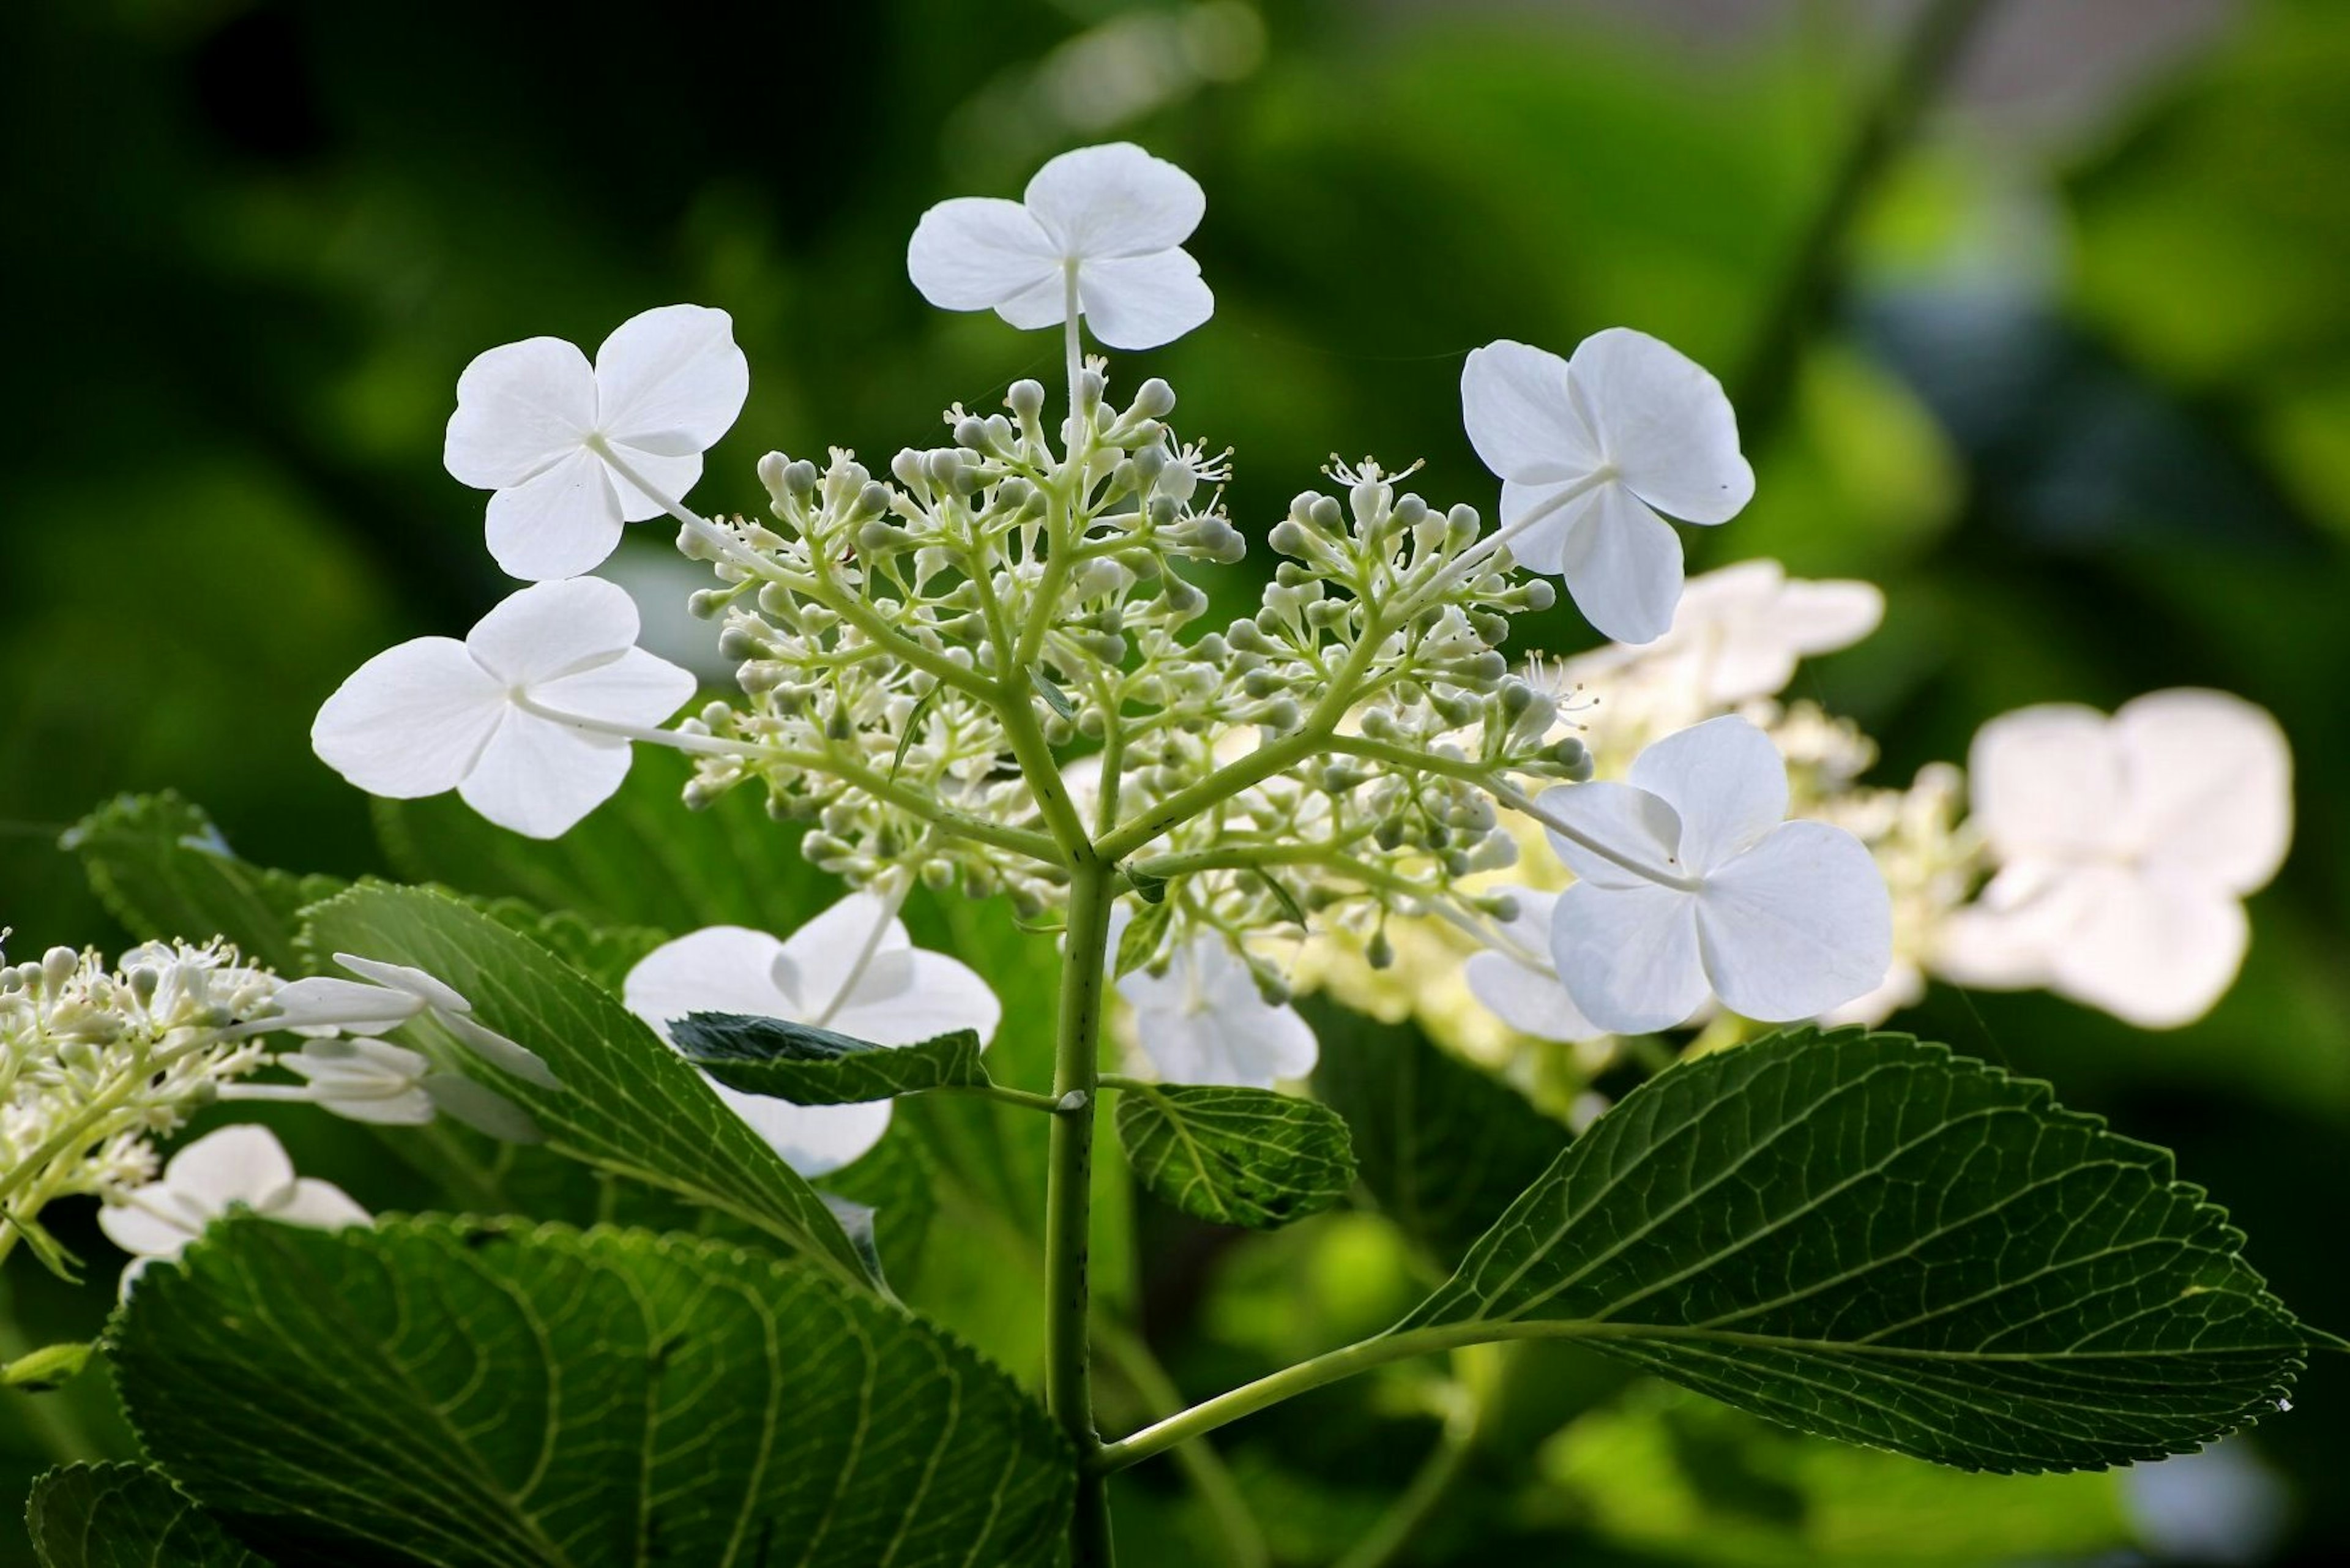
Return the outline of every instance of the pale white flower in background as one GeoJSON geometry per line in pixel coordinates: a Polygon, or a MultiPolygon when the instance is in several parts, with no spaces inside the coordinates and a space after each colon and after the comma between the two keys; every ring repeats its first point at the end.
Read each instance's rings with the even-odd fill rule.
{"type": "Polygon", "coordinates": [[[1783,691],[1803,658],[1848,648],[1870,635],[1882,621],[1885,605],[1881,589],[1860,580],[1792,580],[1777,560],[1757,557],[1688,579],[1668,630],[1653,642],[1635,647],[1611,646],[1575,657],[1567,667],[1578,676],[1601,676],[1638,662],[1670,666],[1673,677],[1686,686],[1690,703],[1716,713],[1783,691]]]}
{"type": "MultiPolygon", "coordinates": [[[[1314,1032],[1294,1007],[1266,1002],[1248,965],[1220,935],[1210,932],[1175,948],[1159,974],[1142,967],[1117,979],[1115,989],[1130,1008],[1135,1042],[1159,1078],[1170,1082],[1270,1088],[1278,1081],[1303,1077],[1314,1068],[1319,1049],[1314,1032]]],[[[1114,917],[1107,951],[1115,958],[1127,919],[1114,917]]]]}
{"type": "Polygon", "coordinates": [[[990,198],[955,198],[931,207],[920,220],[908,247],[909,275],[927,301],[950,310],[993,309],[1014,327],[1030,330],[1064,324],[1073,303],[1102,344],[1137,351],[1169,343],[1209,319],[1214,301],[1192,257],[1180,247],[1203,216],[1206,198],[1197,182],[1175,165],[1124,142],[1076,150],[1051,160],[1031,179],[1021,202],[990,198]]]}
{"type": "Polygon", "coordinates": [[[416,639],[379,654],[349,677],[321,709],[311,732],[315,752],[350,783],[379,796],[412,799],[454,790],[486,819],[533,838],[557,837],[619,789],[631,764],[630,741],[597,725],[641,728],[660,723],[694,693],[691,674],[636,647],[639,612],[624,590],[594,578],[583,578],[525,587],[491,610],[463,641],[437,636],[416,639]]]}
{"type": "Polygon", "coordinates": [[[111,1193],[98,1217],[101,1230],[120,1249],[135,1255],[121,1282],[126,1293],[149,1262],[176,1259],[212,1222],[238,1205],[278,1221],[328,1230],[371,1223],[371,1216],[338,1188],[324,1180],[298,1177],[279,1141],[265,1127],[237,1123],[188,1142],[172,1157],[159,1180],[111,1193]]]}
{"type": "Polygon", "coordinates": [[[1518,916],[1479,934],[1489,945],[1466,958],[1464,968],[1466,982],[1476,1000],[1513,1029],[1537,1039],[1571,1043],[1597,1039],[1608,1033],[1585,1016],[1559,980],[1551,955],[1553,916],[1559,895],[1520,886],[1495,889],[1515,899],[1518,916]]]}
{"type": "Polygon", "coordinates": [[[1846,830],[1815,821],[1784,821],[1789,797],[1784,763],[1767,736],[1743,719],[1730,715],[1696,726],[1648,746],[1621,782],[1560,786],[1538,797],[1553,846],[1577,878],[1552,911],[1552,957],[1568,993],[1592,1023],[1614,1033],[1644,1033],[1681,1023],[1712,998],[1749,1019],[1781,1023],[1815,1016],[1872,990],[1883,980],[1891,961],[1891,915],[1886,885],[1865,845],[1846,830]],[[1606,845],[1641,866],[1637,872],[1587,847],[1561,828],[1606,845]]]}
{"type": "Polygon", "coordinates": [[[1472,351],[1462,372],[1462,400],[1466,431],[1481,459],[1502,479],[1501,535],[1513,557],[1535,573],[1562,576],[1579,611],[1605,637],[1624,643],[1648,643],[1669,631],[1683,582],[1682,548],[1678,535],[1659,513],[1701,525],[1725,523],[1745,506],[1754,490],[1752,472],[1740,452],[1734,412],[1716,379],[1655,337],[1627,328],[1609,328],[1583,340],[1571,359],[1504,339],[1472,351]]]}
{"type": "Polygon", "coordinates": [[[2110,717],[2071,703],[2031,707],[1994,719],[1979,732],[1970,753],[1972,818],[1998,870],[1973,905],[1950,919],[1934,959],[1937,971],[1961,984],[1995,988],[2044,987],[2145,1028],[2178,1027],[2205,1013],[2235,978],[2250,938],[2243,898],[2267,884],[2281,865],[2292,835],[2291,754],[2282,732],[2264,709],[2218,691],[2175,690],[2137,698],[2110,717]]]}
{"type": "Polygon", "coordinates": [[[659,516],[699,481],[704,452],[733,424],[748,394],[748,367],[724,311],[679,304],[647,311],[622,324],[600,346],[593,367],[579,348],[566,340],[542,336],[487,350],[470,362],[458,382],[458,405],[447,426],[443,464],[460,483],[494,492],[486,514],[487,545],[502,569],[528,581],[568,577],[591,570],[612,553],[625,524],[659,516]]]}
{"type": "MultiPolygon", "coordinates": [[[[728,1012],[776,1018],[823,1028],[883,1046],[907,1045],[967,1028],[989,1041],[1001,1017],[1001,1006],[984,979],[949,955],[914,947],[892,901],[866,891],[841,898],[782,940],[765,932],[733,926],[710,927],[657,948],[632,969],[622,988],[626,1005],[671,1044],[670,1024],[697,1012],[728,1012]]],[[[891,1120],[889,1101],[811,1106],[735,1090],[710,1078],[712,1089],[803,1175],[817,1176],[848,1164],[877,1143],[891,1120]]]]}

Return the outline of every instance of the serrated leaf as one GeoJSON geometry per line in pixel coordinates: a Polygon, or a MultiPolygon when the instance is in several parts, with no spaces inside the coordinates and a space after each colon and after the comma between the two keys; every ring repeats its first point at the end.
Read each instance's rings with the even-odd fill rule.
{"type": "Polygon", "coordinates": [[[990,1085],[978,1033],[963,1029],[903,1046],[882,1046],[813,1025],[758,1015],[701,1012],[670,1023],[671,1035],[686,1056],[729,1087],[806,1105],[837,1105],[880,1100],[923,1090],[990,1085]]]}
{"type": "Polygon", "coordinates": [[[1355,1178],[1355,1161],[1347,1122],[1334,1111],[1313,1101],[1256,1088],[1122,1082],[1114,1118],[1131,1168],[1148,1191],[1184,1212],[1211,1223],[1270,1231],[1330,1207],[1346,1195],[1355,1178]]]}
{"type": "Polygon", "coordinates": [[[817,1193],[707,1086],[700,1073],[606,992],[527,939],[438,890],[368,885],[313,908],[308,942],[319,953],[343,951],[423,969],[467,997],[480,1023],[538,1054],[562,1085],[553,1089],[483,1066],[475,1070],[531,1115],[554,1151],[730,1212],[849,1281],[867,1278],[858,1252],[817,1193]]]}
{"type": "Polygon", "coordinates": [[[607,989],[619,992],[629,972],[645,957],[670,939],[666,932],[636,926],[600,927],[567,909],[547,913],[519,898],[463,896],[463,901],[541,945],[607,989]]]}
{"type": "Polygon", "coordinates": [[[455,796],[373,803],[378,836],[391,865],[410,882],[442,884],[469,894],[523,899],[541,909],[569,910],[591,923],[684,932],[720,923],[787,933],[839,897],[839,883],[808,864],[797,850],[803,828],[770,818],[755,788],[733,789],[700,811],[689,811],[680,798],[692,764],[679,753],[640,746],[620,791],[556,840],[530,839],[487,823],[455,796]]]}
{"type": "Polygon", "coordinates": [[[267,1568],[266,1562],[230,1537],[197,1503],[173,1488],[161,1470],[139,1463],[73,1464],[43,1473],[34,1483],[26,1514],[29,1541],[44,1568],[267,1568]]]}
{"type": "Polygon", "coordinates": [[[270,1556],[312,1563],[389,1560],[454,1568],[797,1563],[809,1565],[1047,1564],[1055,1560],[1072,1495],[1074,1459],[1050,1419],[1002,1373],[922,1322],[804,1267],[721,1244],[629,1231],[423,1218],[327,1233],[242,1216],[217,1226],[176,1265],[149,1270],[117,1321],[115,1362],[125,1407],[150,1453],[214,1515],[270,1556]]]}
{"type": "Polygon", "coordinates": [[[1386,1216],[1419,1249],[1449,1269],[1551,1162],[1572,1134],[1509,1086],[1433,1046],[1413,1025],[1382,1025],[1351,1012],[1307,999],[1300,1004],[1322,1044],[1312,1082],[1318,1097],[1344,1116],[1351,1127],[1362,1184],[1386,1216]]]}
{"type": "Polygon", "coordinates": [[[248,959],[283,973],[301,972],[297,944],[301,909],[344,888],[344,881],[326,876],[300,876],[254,866],[239,858],[206,813],[172,792],[119,797],[93,812],[63,836],[60,846],[79,857],[94,891],[118,920],[140,940],[203,940],[218,934],[234,941],[248,959]]]}
{"type": "Polygon", "coordinates": [[[879,1142],[851,1163],[819,1178],[822,1190],[868,1208],[873,1215],[874,1243],[891,1287],[903,1293],[919,1283],[925,1250],[937,1208],[937,1168],[918,1128],[897,1117],[879,1142]]]}
{"type": "Polygon", "coordinates": [[[1585,1133],[1474,1247],[1456,1274],[1394,1331],[1473,1324],[1507,1334],[1555,1331],[1717,1398],[1800,1428],[1968,1469],[2025,1472],[2080,1469],[2186,1452],[2277,1408],[2316,1336],[2297,1323],[2241,1256],[2241,1236],[2197,1188],[2174,1180],[2170,1155],[2055,1105],[2049,1088],[1900,1035],[1802,1030],[1681,1063],[1629,1095],[1585,1133]]]}
{"type": "Polygon", "coordinates": [[[1158,902],[1144,902],[1135,910],[1119,935],[1113,969],[1112,980],[1119,979],[1147,964],[1156,955],[1171,923],[1175,907],[1162,900],[1158,902]]]}

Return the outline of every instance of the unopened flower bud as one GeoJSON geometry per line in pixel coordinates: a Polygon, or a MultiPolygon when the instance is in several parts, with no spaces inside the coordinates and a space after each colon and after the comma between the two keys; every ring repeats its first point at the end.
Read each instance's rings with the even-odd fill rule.
{"type": "Polygon", "coordinates": [[[1039,418],[1045,400],[1045,391],[1041,383],[1032,379],[1024,379],[1013,383],[1007,389],[1006,405],[1023,424],[1032,424],[1039,418]]]}
{"type": "Polygon", "coordinates": [[[758,478],[769,494],[774,504],[779,508],[784,504],[786,495],[786,473],[791,465],[789,458],[780,452],[771,452],[762,456],[757,464],[758,478]]]}
{"type": "Polygon", "coordinates": [[[1128,414],[1149,419],[1163,419],[1176,407],[1176,397],[1170,384],[1162,379],[1152,376],[1138,387],[1128,409],[1128,414]]]}

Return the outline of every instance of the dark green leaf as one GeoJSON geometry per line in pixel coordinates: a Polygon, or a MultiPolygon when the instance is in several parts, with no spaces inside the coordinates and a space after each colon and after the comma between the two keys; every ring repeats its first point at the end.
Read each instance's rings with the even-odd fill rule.
{"type": "Polygon", "coordinates": [[[554,1151],[733,1213],[848,1280],[865,1279],[863,1261],[819,1196],[710,1090],[701,1074],[604,991],[524,937],[437,890],[364,886],[313,909],[309,941],[320,952],[345,951],[423,969],[467,997],[481,1023],[540,1055],[562,1085],[552,1090],[483,1066],[474,1071],[532,1115],[554,1151]]]}
{"type": "Polygon", "coordinates": [[[546,913],[520,898],[464,897],[463,900],[505,926],[537,942],[609,991],[619,992],[630,969],[669,939],[666,933],[648,928],[629,926],[602,927],[567,910],[546,913]]]}
{"type": "Polygon", "coordinates": [[[34,1484],[26,1512],[27,1533],[44,1568],[267,1568],[265,1562],[229,1537],[194,1501],[175,1490],[161,1471],[142,1464],[75,1464],[46,1472],[34,1484]]]}
{"type": "Polygon", "coordinates": [[[345,887],[338,879],[322,876],[301,876],[255,867],[238,858],[205,812],[168,791],[152,796],[121,796],[95,811],[65,835],[61,846],[80,857],[94,891],[120,923],[140,940],[229,938],[251,961],[285,973],[301,972],[299,910],[345,887]]]}
{"type": "Polygon", "coordinates": [[[895,748],[888,778],[894,783],[909,751],[920,733],[920,727],[941,687],[934,684],[919,698],[904,721],[898,742],[895,748]]]}
{"type": "Polygon", "coordinates": [[[847,1166],[816,1179],[822,1189],[872,1210],[875,1245],[890,1286],[902,1292],[919,1283],[922,1260],[937,1207],[935,1185],[939,1174],[919,1128],[898,1117],[878,1145],[847,1166]]]}
{"type": "Polygon", "coordinates": [[[728,1087],[806,1105],[835,1105],[879,1100],[922,1090],[988,1085],[979,1034],[964,1029],[904,1046],[881,1046],[813,1025],[758,1015],[703,1012],[669,1023],[679,1049],[728,1087]]]}
{"type": "Polygon", "coordinates": [[[376,801],[377,831],[391,864],[411,882],[439,882],[470,894],[525,899],[538,909],[569,910],[593,924],[650,928],[672,934],[730,922],[778,932],[790,931],[840,894],[838,883],[807,864],[798,852],[801,827],[770,818],[754,787],[733,789],[701,811],[688,811],[680,797],[691,768],[682,755],[641,746],[619,793],[557,840],[532,840],[485,822],[453,795],[417,801],[376,801]]]}
{"type": "Polygon", "coordinates": [[[2186,1452],[2277,1408],[2315,1334],[2299,1325],[2240,1255],[2241,1236],[2199,1189],[2174,1180],[2169,1155],[2054,1105],[2049,1088],[1899,1035],[1801,1030],[1680,1064],[1638,1089],[1596,1123],[1474,1247],[1456,1275],[1398,1328],[1485,1324],[1500,1337],[1549,1325],[1658,1374],[1793,1427],[1969,1469],[2030,1472],[2083,1468],[2186,1452]]]}
{"type": "Polygon", "coordinates": [[[1328,1208],[1346,1195],[1355,1178],[1355,1163],[1347,1122],[1334,1111],[1315,1102],[1259,1088],[1146,1084],[1121,1081],[1115,1121],[1133,1172],[1148,1191],[1186,1213],[1212,1223],[1270,1231],[1328,1208]]]}
{"type": "Polygon", "coordinates": [[[1418,1246],[1448,1269],[1551,1162],[1571,1134],[1508,1086],[1438,1049],[1414,1026],[1379,1024],[1358,1014],[1309,999],[1301,1004],[1322,1044],[1312,1082],[1319,1097],[1347,1118],[1351,1129],[1363,1184],[1384,1213],[1418,1246]]]}
{"type": "Polygon", "coordinates": [[[177,1265],[150,1270],[117,1322],[115,1356],[124,1404],[150,1451],[205,1507],[273,1557],[305,1563],[401,1562],[465,1568],[678,1564],[1048,1564],[1056,1558],[1075,1469],[1055,1427],[1004,1375],[920,1320],[801,1266],[720,1244],[629,1231],[425,1219],[327,1233],[242,1216],[218,1226],[177,1265]]]}
{"type": "Polygon", "coordinates": [[[1308,925],[1305,912],[1292,891],[1278,878],[1268,872],[1260,870],[1256,874],[1257,878],[1274,897],[1287,920],[1303,929],[1308,925]]]}

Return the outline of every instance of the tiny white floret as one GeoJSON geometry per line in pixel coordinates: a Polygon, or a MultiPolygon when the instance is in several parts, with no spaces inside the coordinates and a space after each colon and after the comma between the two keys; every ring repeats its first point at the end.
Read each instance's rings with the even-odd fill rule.
{"type": "MultiPolygon", "coordinates": [[[[1131,1010],[1135,1042],[1159,1078],[1174,1083],[1271,1088],[1276,1082],[1300,1078],[1311,1072],[1318,1057],[1318,1044],[1311,1027],[1292,1005],[1267,1002],[1247,964],[1219,933],[1210,931],[1175,948],[1159,973],[1139,968],[1118,979],[1115,988],[1131,1010]]],[[[1125,919],[1115,919],[1107,950],[1115,955],[1125,919]]]]}

